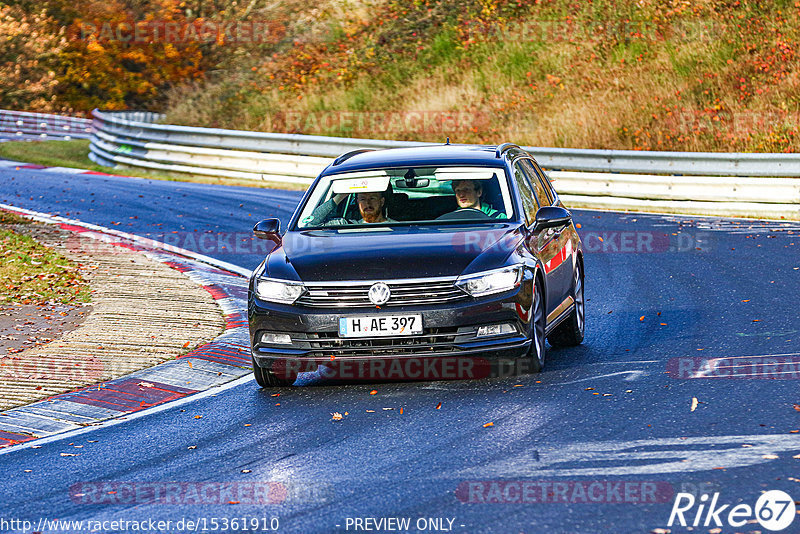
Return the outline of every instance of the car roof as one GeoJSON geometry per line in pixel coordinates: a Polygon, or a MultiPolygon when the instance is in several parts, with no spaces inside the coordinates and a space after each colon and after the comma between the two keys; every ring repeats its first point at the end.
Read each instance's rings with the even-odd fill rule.
{"type": "Polygon", "coordinates": [[[496,157],[496,146],[478,145],[465,145],[447,144],[441,145],[363,151],[350,156],[340,163],[331,165],[325,170],[324,175],[386,167],[427,167],[451,165],[503,166],[504,160],[496,157]]]}

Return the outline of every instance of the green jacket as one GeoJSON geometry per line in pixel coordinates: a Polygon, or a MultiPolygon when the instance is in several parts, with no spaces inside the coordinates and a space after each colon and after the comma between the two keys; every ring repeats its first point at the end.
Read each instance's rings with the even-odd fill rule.
{"type": "Polygon", "coordinates": [[[504,215],[500,212],[492,208],[487,204],[482,202],[480,210],[489,216],[493,218],[498,218],[504,215]]]}

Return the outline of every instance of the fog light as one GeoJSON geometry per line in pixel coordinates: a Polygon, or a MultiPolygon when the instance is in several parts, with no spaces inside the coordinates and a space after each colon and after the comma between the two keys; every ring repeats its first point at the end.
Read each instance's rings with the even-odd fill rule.
{"type": "Polygon", "coordinates": [[[261,342],[265,344],[291,344],[292,342],[291,336],[287,334],[272,333],[264,332],[261,337],[261,342]]]}
{"type": "Polygon", "coordinates": [[[513,324],[506,323],[502,324],[483,326],[479,327],[477,333],[477,337],[483,337],[513,334],[517,332],[516,328],[513,324]]]}

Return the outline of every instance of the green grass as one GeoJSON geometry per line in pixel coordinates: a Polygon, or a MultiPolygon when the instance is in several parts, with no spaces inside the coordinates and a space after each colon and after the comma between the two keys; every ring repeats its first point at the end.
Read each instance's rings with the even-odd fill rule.
{"type": "Polygon", "coordinates": [[[8,213],[0,212],[0,256],[3,260],[0,264],[0,302],[23,304],[40,304],[50,301],[56,301],[64,304],[85,303],[91,300],[89,286],[80,274],[76,265],[53,250],[40,244],[30,237],[18,234],[12,230],[14,224],[20,224],[20,217],[8,213]]]}
{"type": "Polygon", "coordinates": [[[114,169],[96,164],[88,158],[89,148],[89,140],[72,140],[68,141],[17,141],[0,143],[0,158],[47,166],[54,166],[85,169],[98,172],[143,178],[170,181],[181,181],[197,183],[206,183],[264,188],[271,188],[304,190],[306,186],[265,181],[261,182],[237,179],[197,176],[176,173],[174,174],[144,171],[130,168],[114,169]]]}

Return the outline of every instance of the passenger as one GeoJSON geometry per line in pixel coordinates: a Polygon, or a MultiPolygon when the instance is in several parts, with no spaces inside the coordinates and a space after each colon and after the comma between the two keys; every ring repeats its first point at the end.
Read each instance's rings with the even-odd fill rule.
{"type": "Polygon", "coordinates": [[[361,219],[352,221],[342,217],[336,217],[336,208],[349,195],[345,193],[338,194],[319,206],[312,212],[311,219],[306,224],[310,226],[335,226],[353,224],[393,223],[398,221],[386,217],[386,202],[385,193],[379,192],[362,192],[355,195],[361,219]]]}
{"type": "Polygon", "coordinates": [[[479,180],[452,180],[452,187],[455,194],[459,209],[475,209],[481,211],[490,217],[494,218],[503,217],[502,213],[494,209],[486,203],[481,202],[481,198],[483,193],[483,187],[479,180]]]}

